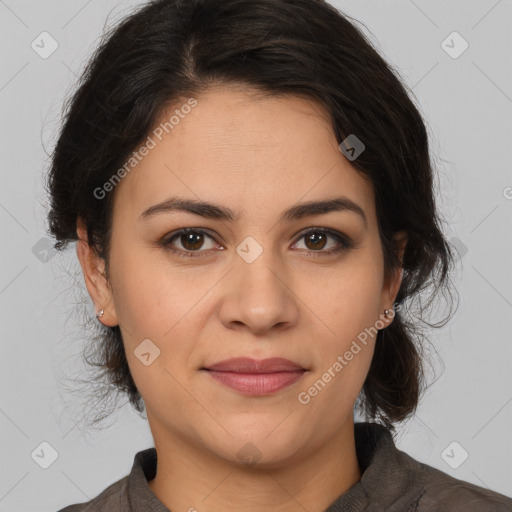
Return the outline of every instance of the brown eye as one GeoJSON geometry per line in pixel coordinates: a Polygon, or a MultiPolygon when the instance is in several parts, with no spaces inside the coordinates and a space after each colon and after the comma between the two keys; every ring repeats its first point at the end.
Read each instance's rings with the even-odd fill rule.
{"type": "MultiPolygon", "coordinates": [[[[199,257],[208,254],[208,249],[215,249],[216,245],[215,239],[206,231],[200,228],[187,228],[175,232],[165,239],[161,241],[161,245],[167,250],[180,256],[187,257],[199,257]],[[204,247],[210,239],[210,246],[204,247]]],[[[304,240],[305,250],[310,257],[334,255],[355,247],[354,242],[348,237],[336,231],[323,228],[312,228],[308,232],[302,233],[298,240],[300,241],[304,240]],[[333,240],[330,244],[329,240],[333,240]]],[[[293,245],[297,246],[298,242],[293,245]]]]}
{"type": "Polygon", "coordinates": [[[312,253],[319,253],[317,254],[312,254],[312,256],[318,256],[338,253],[353,248],[354,246],[353,242],[347,237],[338,232],[326,229],[313,228],[300,236],[299,241],[304,240],[305,249],[312,253]],[[333,239],[335,243],[331,243],[328,247],[329,239],[333,239]]]}
{"type": "Polygon", "coordinates": [[[200,233],[188,233],[180,235],[179,240],[183,247],[188,250],[196,250],[200,249],[204,242],[204,234],[200,233]]]}
{"type": "Polygon", "coordinates": [[[215,242],[211,235],[199,228],[188,228],[176,232],[165,240],[162,241],[162,245],[168,250],[174,253],[188,257],[201,256],[207,249],[211,249],[215,247],[215,242]],[[211,239],[210,247],[204,247],[207,239],[211,239]],[[178,247],[175,246],[179,243],[178,247]]]}
{"type": "Polygon", "coordinates": [[[313,232],[308,234],[304,237],[306,242],[305,243],[308,248],[312,250],[320,250],[325,247],[328,236],[325,233],[313,232]]]}

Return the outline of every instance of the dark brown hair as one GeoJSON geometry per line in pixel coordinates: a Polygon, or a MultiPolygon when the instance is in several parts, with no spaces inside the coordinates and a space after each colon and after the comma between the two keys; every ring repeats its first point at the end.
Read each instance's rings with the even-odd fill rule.
{"type": "MultiPolygon", "coordinates": [[[[84,219],[91,246],[104,258],[108,269],[114,190],[99,200],[93,191],[108,181],[145,139],[171,103],[202,93],[213,85],[240,84],[269,95],[301,95],[315,100],[326,108],[339,144],[350,134],[355,134],[367,147],[352,165],[373,183],[386,275],[401,265],[391,236],[400,229],[409,233],[403,260],[404,277],[397,297],[398,307],[393,322],[378,333],[374,356],[357,405],[367,418],[383,422],[391,429],[415,411],[424,386],[421,321],[425,322],[425,313],[439,292],[449,290],[449,269],[454,260],[449,244],[444,238],[434,200],[433,172],[425,124],[397,72],[387,64],[367,37],[345,15],[323,0],[157,0],[146,3],[107,32],[79,80],[79,87],[67,103],[57,144],[53,153],[47,183],[50,198],[49,229],[58,250],[77,239],[77,219],[84,219]],[[413,320],[406,318],[414,299],[429,291],[420,301],[420,315],[413,320]]],[[[102,371],[97,376],[127,395],[135,410],[142,412],[145,405],[131,377],[119,327],[102,327],[97,339],[99,358],[92,363],[102,371]]]]}

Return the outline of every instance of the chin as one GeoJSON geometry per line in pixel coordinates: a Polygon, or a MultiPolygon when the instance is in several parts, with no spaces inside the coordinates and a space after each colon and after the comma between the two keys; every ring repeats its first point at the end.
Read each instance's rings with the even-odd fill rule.
{"type": "Polygon", "coordinates": [[[225,435],[220,443],[218,439],[209,444],[209,448],[214,454],[232,464],[253,468],[268,469],[287,465],[297,458],[297,452],[302,446],[299,442],[300,433],[299,429],[295,432],[288,428],[276,427],[282,419],[274,423],[271,429],[252,428],[250,432],[246,430],[235,430],[231,428],[226,428],[234,436],[225,435]]]}

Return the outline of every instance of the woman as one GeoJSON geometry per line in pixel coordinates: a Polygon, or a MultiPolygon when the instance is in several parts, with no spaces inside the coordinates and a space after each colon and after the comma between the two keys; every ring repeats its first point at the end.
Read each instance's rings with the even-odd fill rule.
{"type": "Polygon", "coordinates": [[[434,200],[433,177],[424,122],[396,75],[359,31],[344,16],[322,0],[156,0],[145,5],[110,32],[94,56],[70,105],[53,157],[48,183],[52,206],[48,221],[58,249],[75,240],[85,282],[103,328],[103,367],[110,381],[127,395],[138,412],[145,410],[156,447],[136,453],[131,473],[110,486],[91,502],[65,507],[64,512],[93,511],[353,511],[512,510],[512,499],[454,478],[399,451],[393,441],[394,426],[413,414],[424,386],[419,329],[401,310],[421,292],[447,291],[452,254],[442,232],[434,200]],[[368,421],[354,424],[354,407],[364,413],[368,421]]]}

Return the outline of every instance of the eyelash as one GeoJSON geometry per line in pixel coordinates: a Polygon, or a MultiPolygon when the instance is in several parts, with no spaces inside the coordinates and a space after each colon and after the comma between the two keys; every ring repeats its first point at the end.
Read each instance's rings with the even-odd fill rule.
{"type": "MultiPolygon", "coordinates": [[[[296,243],[311,233],[319,233],[331,236],[337,240],[340,245],[336,248],[325,251],[321,250],[317,251],[309,251],[308,257],[314,257],[337,254],[355,247],[354,242],[349,238],[333,230],[325,228],[310,228],[310,229],[300,234],[295,243],[296,243]]],[[[183,251],[172,246],[172,243],[179,237],[184,234],[193,233],[203,234],[213,239],[215,238],[208,232],[200,228],[185,228],[175,232],[169,237],[161,241],[161,245],[167,250],[181,257],[190,258],[201,257],[203,252],[208,252],[203,250],[191,251],[183,251]]]]}

